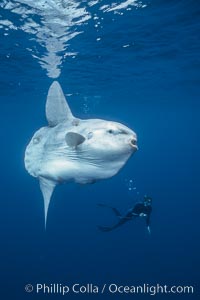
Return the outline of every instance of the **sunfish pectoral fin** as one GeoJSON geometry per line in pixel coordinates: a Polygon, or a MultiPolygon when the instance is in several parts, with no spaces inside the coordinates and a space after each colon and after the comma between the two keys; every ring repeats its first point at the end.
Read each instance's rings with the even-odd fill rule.
{"type": "Polygon", "coordinates": [[[40,177],[39,181],[40,185],[40,187],[43,197],[44,201],[44,205],[45,221],[45,228],[46,230],[46,225],[47,219],[48,209],[51,197],[53,192],[56,185],[56,183],[50,180],[40,177]]]}
{"type": "Polygon", "coordinates": [[[80,134],[73,132],[68,132],[65,136],[65,138],[66,142],[69,147],[75,147],[75,148],[79,145],[83,143],[85,141],[85,137],[80,134]]]}
{"type": "Polygon", "coordinates": [[[54,81],[51,85],[49,89],[46,104],[46,117],[48,122],[51,127],[55,126],[63,121],[67,120],[71,120],[74,118],[69,107],[64,95],[62,89],[60,85],[57,81],[54,81]]]}

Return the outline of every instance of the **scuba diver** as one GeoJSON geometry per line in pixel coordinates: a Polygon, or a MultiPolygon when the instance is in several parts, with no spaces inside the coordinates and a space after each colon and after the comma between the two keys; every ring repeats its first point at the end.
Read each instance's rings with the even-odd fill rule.
{"type": "Polygon", "coordinates": [[[143,202],[140,202],[136,203],[134,207],[128,210],[126,214],[123,217],[121,214],[117,209],[103,204],[97,204],[102,207],[106,207],[111,208],[115,215],[118,217],[119,221],[115,225],[108,227],[102,226],[98,226],[98,227],[101,231],[106,232],[110,231],[122,225],[128,221],[133,220],[133,218],[138,217],[144,217],[146,220],[146,224],[148,232],[151,233],[150,226],[150,217],[152,210],[152,198],[148,196],[145,195],[144,198],[143,202]]]}

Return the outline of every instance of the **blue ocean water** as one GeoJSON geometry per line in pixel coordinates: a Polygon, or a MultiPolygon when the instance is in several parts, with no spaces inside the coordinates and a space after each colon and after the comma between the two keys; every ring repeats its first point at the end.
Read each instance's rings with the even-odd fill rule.
{"type": "Polygon", "coordinates": [[[101,285],[114,283],[121,285],[186,285],[194,285],[194,294],[156,294],[157,299],[199,299],[200,242],[199,237],[199,193],[200,145],[199,141],[200,81],[200,7],[198,1],[187,0],[167,1],[160,0],[138,1],[72,1],[60,1],[64,8],[54,7],[51,1],[16,1],[3,0],[0,5],[0,50],[1,62],[0,83],[1,93],[1,199],[0,203],[1,237],[1,289],[2,299],[47,299],[78,298],[105,299],[127,297],[143,299],[154,296],[127,294],[72,294],[68,295],[25,293],[25,284],[71,284],[75,283],[101,285]],[[115,177],[91,185],[81,186],[73,184],[57,186],[50,205],[47,228],[44,233],[43,201],[37,180],[27,173],[24,166],[24,151],[34,132],[46,124],[44,107],[48,90],[54,79],[60,82],[74,115],[81,118],[99,118],[117,121],[127,125],[137,133],[139,149],[115,177]],[[97,204],[102,203],[114,206],[124,212],[143,198],[145,193],[153,197],[153,210],[151,220],[151,236],[146,230],[144,220],[136,220],[107,233],[100,232],[96,225],[109,225],[117,221],[110,210],[100,208],[97,204]],[[60,15],[63,10],[69,9],[68,13],[60,15]],[[39,5],[44,2],[44,6],[43,11],[39,5]]]}

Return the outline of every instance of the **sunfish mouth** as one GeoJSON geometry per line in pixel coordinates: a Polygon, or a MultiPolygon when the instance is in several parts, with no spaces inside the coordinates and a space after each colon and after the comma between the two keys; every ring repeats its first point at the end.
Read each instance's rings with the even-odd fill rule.
{"type": "Polygon", "coordinates": [[[135,138],[131,138],[133,139],[129,140],[129,144],[133,149],[138,150],[137,141],[135,138]]]}

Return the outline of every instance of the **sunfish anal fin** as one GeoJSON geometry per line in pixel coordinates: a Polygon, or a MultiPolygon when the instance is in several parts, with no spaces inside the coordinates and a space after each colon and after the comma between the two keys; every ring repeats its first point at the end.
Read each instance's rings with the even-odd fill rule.
{"type": "Polygon", "coordinates": [[[43,197],[44,201],[44,205],[45,221],[45,228],[46,230],[46,225],[47,219],[48,209],[51,197],[53,192],[56,185],[57,184],[52,181],[41,177],[39,179],[40,187],[43,197]]]}

